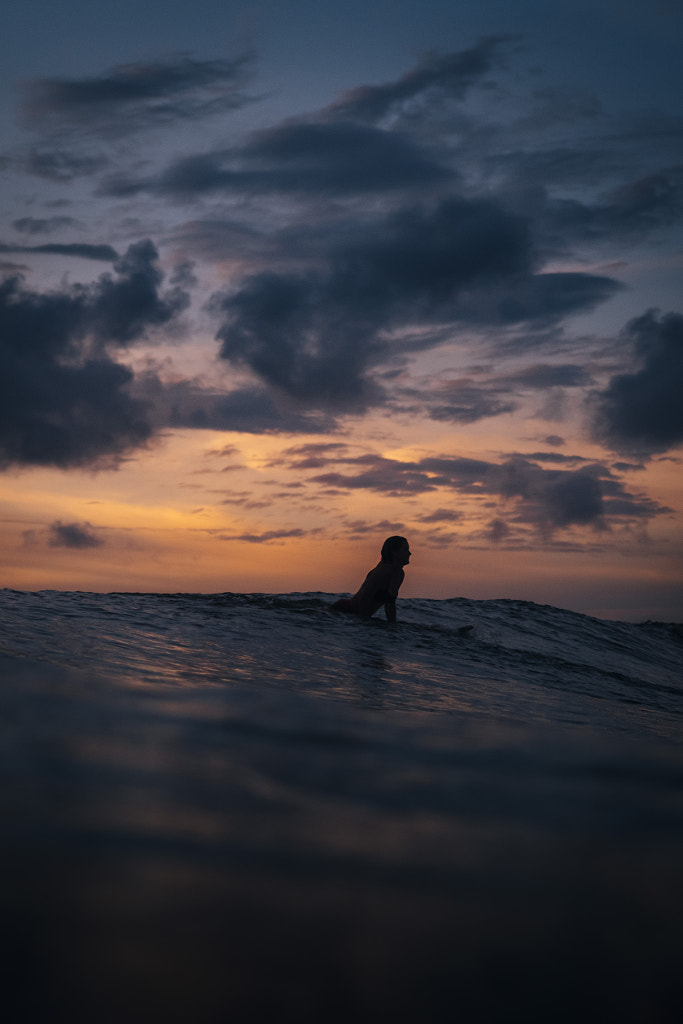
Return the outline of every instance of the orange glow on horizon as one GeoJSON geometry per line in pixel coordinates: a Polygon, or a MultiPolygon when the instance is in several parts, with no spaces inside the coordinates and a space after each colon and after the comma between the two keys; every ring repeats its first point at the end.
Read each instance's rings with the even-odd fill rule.
{"type": "MultiPolygon", "coordinates": [[[[184,431],[168,436],[164,443],[108,472],[37,470],[6,474],[0,481],[1,585],[18,589],[72,589],[97,591],[204,592],[353,592],[376,560],[384,537],[396,531],[408,535],[414,553],[402,592],[405,597],[519,598],[620,617],[619,608],[638,604],[637,595],[654,592],[657,581],[672,594],[681,576],[683,541],[674,513],[656,518],[642,538],[615,528],[606,534],[575,526],[544,539],[529,526],[514,525],[514,501],[477,493],[457,494],[437,488],[420,494],[390,495],[363,489],[341,489],[314,482],[326,468],[290,469],[290,449],[303,445],[341,444],[352,458],[367,451],[381,452],[384,459],[414,465],[435,449],[421,437],[408,444],[360,445],[337,435],[310,439],[184,431]],[[88,536],[84,547],[61,547],[54,524],[77,524],[88,536]],[[501,516],[511,519],[513,532],[496,542],[487,533],[490,522],[501,516]]],[[[681,484],[674,485],[669,463],[661,461],[628,478],[652,493],[654,484],[680,507],[681,484]]],[[[363,466],[341,462],[335,468],[350,477],[363,466]]],[[[492,460],[491,448],[483,447],[469,456],[492,460]]],[[[384,433],[385,422],[375,421],[377,433],[384,433]]],[[[504,451],[504,438],[498,437],[499,450],[504,451]]]]}

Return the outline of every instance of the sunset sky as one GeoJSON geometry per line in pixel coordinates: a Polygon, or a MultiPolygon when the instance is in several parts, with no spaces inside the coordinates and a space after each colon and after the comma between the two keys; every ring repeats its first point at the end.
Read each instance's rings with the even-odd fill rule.
{"type": "Polygon", "coordinates": [[[0,44],[0,586],[32,590],[257,592],[354,591],[390,533],[408,535],[413,555],[402,594],[409,597],[525,598],[610,618],[683,620],[683,60],[683,5],[677,0],[282,0],[119,3],[104,7],[80,0],[25,0],[7,20],[0,44]]]}

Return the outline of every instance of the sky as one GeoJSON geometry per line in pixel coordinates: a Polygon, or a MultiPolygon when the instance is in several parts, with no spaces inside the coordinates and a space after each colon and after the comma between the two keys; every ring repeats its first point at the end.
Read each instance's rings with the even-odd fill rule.
{"type": "Polygon", "coordinates": [[[407,597],[529,600],[614,619],[683,621],[683,63],[683,3],[636,0],[446,0],[279,0],[93,5],[82,0],[24,0],[0,39],[0,586],[29,590],[352,593],[391,533],[408,536],[413,554],[402,592],[407,597]]]}

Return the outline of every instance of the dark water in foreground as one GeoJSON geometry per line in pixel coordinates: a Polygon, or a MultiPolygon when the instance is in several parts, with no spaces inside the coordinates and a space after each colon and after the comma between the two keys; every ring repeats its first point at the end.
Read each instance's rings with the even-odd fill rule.
{"type": "Polygon", "coordinates": [[[397,625],[332,615],[325,595],[107,595],[0,591],[0,823],[3,888],[0,923],[7,980],[5,1003],[11,1021],[167,1022],[171,1024],[262,1020],[331,1021],[678,1021],[683,1000],[683,630],[680,626],[605,622],[554,608],[513,601],[402,601],[397,625]],[[465,622],[476,626],[466,639],[456,629],[465,622]]]}

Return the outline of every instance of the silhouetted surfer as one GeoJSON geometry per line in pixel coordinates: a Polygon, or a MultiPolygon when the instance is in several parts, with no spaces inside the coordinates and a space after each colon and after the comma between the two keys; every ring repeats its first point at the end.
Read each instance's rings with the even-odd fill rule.
{"type": "Polygon", "coordinates": [[[387,621],[396,622],[396,600],[405,576],[403,567],[409,563],[411,553],[406,538],[399,536],[392,536],[385,541],[381,550],[381,560],[367,575],[363,583],[355,595],[348,599],[340,599],[331,606],[332,610],[370,618],[383,604],[387,621]]]}

